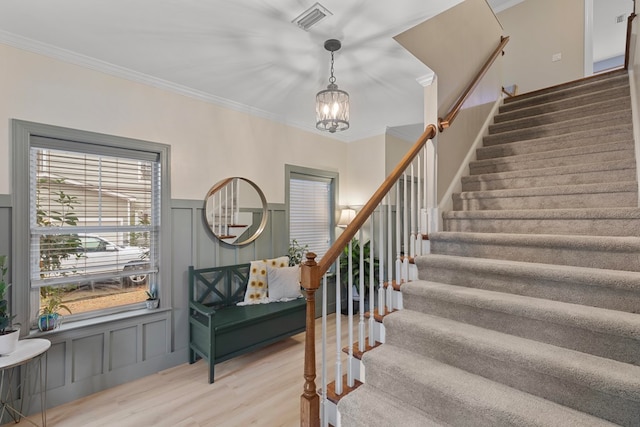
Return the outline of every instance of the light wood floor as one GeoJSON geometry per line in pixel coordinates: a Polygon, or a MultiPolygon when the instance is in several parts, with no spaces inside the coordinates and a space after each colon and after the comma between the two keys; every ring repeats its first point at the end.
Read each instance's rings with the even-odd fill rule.
{"type": "MultiPolygon", "coordinates": [[[[223,427],[256,426],[274,427],[281,426],[299,426],[299,403],[303,388],[304,333],[257,351],[216,365],[216,378],[214,384],[207,384],[208,373],[206,364],[201,360],[192,365],[184,364],[132,382],[47,410],[47,427],[89,427],[106,426],[129,427],[159,427],[170,426],[191,427],[210,426],[223,427]]],[[[326,355],[332,363],[335,358],[335,316],[330,316],[328,321],[329,349],[326,355]]],[[[316,383],[320,388],[320,319],[317,323],[318,375],[316,383]]],[[[343,337],[346,333],[346,318],[343,318],[343,337]]],[[[31,417],[36,422],[40,423],[39,414],[31,417]]],[[[20,425],[30,425],[23,420],[20,425]]]]}

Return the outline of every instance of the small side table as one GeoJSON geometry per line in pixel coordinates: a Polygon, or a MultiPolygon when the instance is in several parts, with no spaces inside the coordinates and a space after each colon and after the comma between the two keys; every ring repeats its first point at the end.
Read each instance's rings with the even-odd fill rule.
{"type": "Polygon", "coordinates": [[[6,411],[16,423],[23,418],[37,427],[37,424],[27,418],[24,412],[24,401],[32,390],[28,390],[31,384],[35,384],[39,392],[40,396],[42,422],[41,427],[46,427],[46,412],[47,362],[46,358],[47,352],[51,345],[50,341],[46,339],[36,338],[19,340],[15,351],[8,355],[0,356],[0,403],[2,407],[0,414],[1,421],[6,411]],[[16,408],[12,387],[13,377],[17,367],[25,365],[25,372],[20,377],[17,388],[18,396],[20,400],[20,409],[16,408]],[[32,381],[34,367],[37,371],[35,381],[32,381]]]}

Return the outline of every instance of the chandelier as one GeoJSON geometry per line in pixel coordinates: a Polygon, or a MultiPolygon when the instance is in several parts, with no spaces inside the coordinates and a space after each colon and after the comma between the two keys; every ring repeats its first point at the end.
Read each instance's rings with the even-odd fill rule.
{"type": "Polygon", "coordinates": [[[335,83],[336,79],[334,76],[334,52],[341,48],[341,41],[334,39],[329,39],[324,44],[325,49],[331,53],[331,65],[329,83],[326,90],[319,91],[316,96],[316,117],[317,121],[316,125],[317,129],[334,133],[337,131],[343,131],[349,129],[349,94],[345,91],[339,89],[335,83]]]}

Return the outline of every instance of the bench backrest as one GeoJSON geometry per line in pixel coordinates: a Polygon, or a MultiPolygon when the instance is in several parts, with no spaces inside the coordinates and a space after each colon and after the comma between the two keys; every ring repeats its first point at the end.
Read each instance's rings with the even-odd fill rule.
{"type": "Polygon", "coordinates": [[[204,305],[216,308],[233,305],[244,299],[250,270],[250,263],[236,265],[224,266],[200,269],[196,269],[192,266],[189,267],[189,297],[190,301],[198,302],[204,305]]]}

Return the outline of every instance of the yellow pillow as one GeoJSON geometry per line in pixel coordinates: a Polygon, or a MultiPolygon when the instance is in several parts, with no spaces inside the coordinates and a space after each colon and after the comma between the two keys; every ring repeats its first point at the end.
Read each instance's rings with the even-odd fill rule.
{"type": "Polygon", "coordinates": [[[248,281],[244,301],[241,305],[252,304],[269,303],[268,292],[267,265],[271,268],[278,268],[287,267],[289,262],[288,256],[284,256],[273,259],[253,261],[251,263],[248,281]]]}

